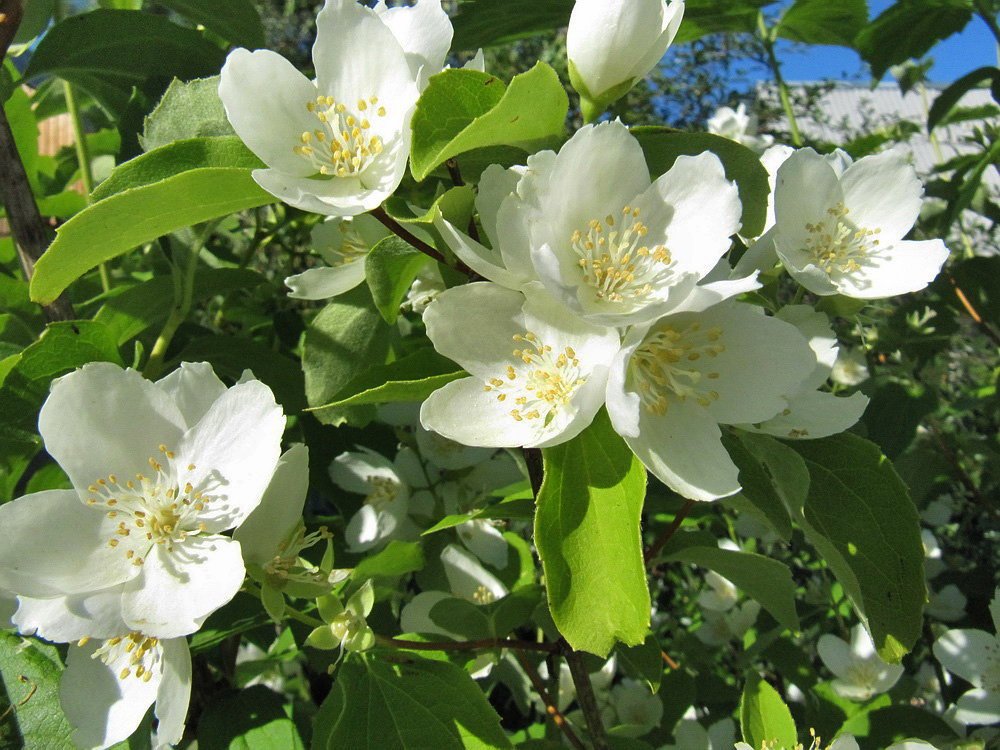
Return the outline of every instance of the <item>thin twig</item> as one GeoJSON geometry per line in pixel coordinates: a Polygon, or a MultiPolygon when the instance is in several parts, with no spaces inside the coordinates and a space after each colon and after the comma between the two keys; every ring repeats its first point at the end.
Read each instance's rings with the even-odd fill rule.
{"type": "MultiPolygon", "coordinates": [[[[383,207],[380,206],[368,212],[397,236],[410,244],[415,248],[440,263],[450,265],[441,253],[427,243],[415,236],[387,213],[383,207]]],[[[455,269],[470,277],[474,274],[469,268],[459,261],[455,269]]]]}
{"type": "Polygon", "coordinates": [[[680,668],[679,664],[676,663],[666,652],[661,650],[661,655],[663,659],[668,665],[672,669],[676,670],[680,668]]]}
{"type": "Polygon", "coordinates": [[[461,187],[465,185],[465,183],[461,175],[457,161],[453,158],[448,158],[445,163],[452,181],[456,187],[461,187]]]}
{"type": "Polygon", "coordinates": [[[1000,347],[1000,335],[979,314],[963,291],[958,285],[954,277],[949,276],[949,282],[961,304],[965,310],[977,325],[981,332],[996,346],[1000,347]]]}
{"type": "MultiPolygon", "coordinates": [[[[38,209],[25,168],[18,152],[10,126],[3,108],[0,106],[0,174],[4,175],[0,182],[0,199],[5,207],[19,257],[26,280],[31,281],[35,265],[49,245],[48,231],[38,209]]],[[[42,306],[43,317],[50,322],[74,319],[75,315],[68,297],[64,292],[51,304],[42,306]]]]}
{"type": "Polygon", "coordinates": [[[585,747],[559,711],[557,706],[545,688],[537,671],[521,650],[514,650],[514,654],[546,707],[546,711],[554,723],[563,733],[570,744],[578,750],[585,750],[585,747]]]}
{"type": "Polygon", "coordinates": [[[677,531],[687,516],[693,508],[696,501],[688,499],[685,504],[675,517],[672,523],[654,543],[644,552],[644,561],[647,566],[654,560],[677,531]]]}
{"type": "Polygon", "coordinates": [[[577,698],[588,725],[588,730],[593,750],[608,750],[607,740],[605,731],[590,678],[582,653],[574,650],[563,640],[563,655],[567,662],[576,690],[577,698]]]}
{"type": "Polygon", "coordinates": [[[376,635],[376,642],[382,645],[389,646],[394,648],[419,651],[463,651],[486,650],[498,648],[508,648],[518,650],[530,650],[549,653],[555,653],[560,649],[556,643],[536,642],[511,639],[485,639],[470,641],[419,642],[376,635]]]}

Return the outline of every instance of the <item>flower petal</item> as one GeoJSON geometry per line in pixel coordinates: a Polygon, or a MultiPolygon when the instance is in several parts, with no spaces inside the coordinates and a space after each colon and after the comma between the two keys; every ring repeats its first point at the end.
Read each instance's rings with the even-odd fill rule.
{"type": "Polygon", "coordinates": [[[67,474],[75,487],[82,492],[100,478],[116,473],[126,476],[149,469],[149,457],[160,455],[159,444],[176,445],[185,428],[185,419],[175,403],[165,392],[133,370],[126,370],[109,363],[92,363],[53,382],[51,393],[39,413],[39,429],[47,450],[67,474]]]}
{"type": "Polygon", "coordinates": [[[844,274],[837,281],[838,290],[841,294],[860,299],[879,299],[921,290],[936,278],[942,266],[949,256],[949,250],[941,239],[921,241],[898,241],[891,245],[882,245],[871,251],[861,264],[861,270],[857,273],[844,274]]]}
{"type": "Polygon", "coordinates": [[[419,88],[424,89],[429,77],[441,71],[451,44],[453,31],[450,19],[441,6],[440,0],[420,0],[413,6],[398,6],[387,9],[381,1],[375,10],[382,22],[389,28],[404,51],[409,64],[412,78],[419,81],[419,88]]]}
{"type": "Polygon", "coordinates": [[[855,424],[864,412],[869,402],[868,397],[861,393],[855,393],[847,397],[839,397],[831,393],[812,390],[804,390],[788,398],[788,405],[786,410],[776,416],[753,427],[749,426],[752,431],[757,431],[783,438],[799,439],[804,438],[813,439],[825,437],[843,432],[855,424]]]}
{"type": "Polygon", "coordinates": [[[156,742],[173,746],[181,741],[189,705],[192,682],[191,655],[185,638],[162,640],[161,645],[163,650],[162,677],[156,698],[155,713],[158,722],[156,734],[156,742]]]}
{"type": "Polygon", "coordinates": [[[983,687],[983,676],[986,665],[990,664],[1000,646],[997,637],[980,630],[970,629],[957,629],[948,631],[938,638],[933,647],[933,653],[943,667],[952,673],[966,680],[977,687],[983,687]]]}
{"type": "Polygon", "coordinates": [[[507,587],[497,578],[485,569],[476,557],[470,552],[463,548],[453,544],[448,544],[441,553],[441,559],[450,588],[453,594],[476,604],[483,603],[482,592],[485,588],[496,600],[509,594],[507,587]]]}
{"type": "MultiPolygon", "coordinates": [[[[379,206],[398,185],[398,181],[387,189],[381,187],[371,188],[363,185],[361,177],[332,177],[325,179],[293,175],[274,169],[258,169],[253,171],[252,176],[259,186],[283,202],[306,211],[325,215],[352,216],[368,211],[379,206]]],[[[397,170],[401,178],[402,167],[397,170]]]]}
{"type": "Polygon", "coordinates": [[[967,692],[958,698],[955,719],[965,724],[994,724],[1000,722],[1000,694],[983,689],[974,689],[967,692]]]}
{"type": "Polygon", "coordinates": [[[817,643],[817,651],[825,666],[836,676],[840,678],[845,678],[853,662],[850,646],[846,641],[832,634],[823,634],[817,643]]]}
{"type": "Polygon", "coordinates": [[[141,567],[142,574],[125,585],[122,600],[122,614],[129,627],[159,638],[174,638],[195,632],[209,615],[232,599],[243,583],[245,571],[239,543],[222,536],[197,536],[173,543],[173,552],[165,545],[155,544],[141,567]]]}
{"type": "Polygon", "coordinates": [[[344,293],[356,287],[365,280],[365,265],[361,260],[332,267],[322,267],[309,269],[300,274],[285,278],[285,285],[291,290],[288,294],[289,298],[312,300],[328,299],[344,293]]]}
{"type": "Polygon", "coordinates": [[[199,491],[210,498],[199,517],[210,534],[239,525],[257,506],[272,476],[279,457],[281,437],[286,421],[269,388],[256,380],[235,385],[219,397],[201,420],[185,434],[177,448],[177,465],[181,467],[193,465],[183,476],[199,491]]]}
{"type": "Polygon", "coordinates": [[[205,362],[196,363],[182,362],[179,368],[155,382],[156,386],[174,401],[184,418],[187,428],[193,427],[202,418],[212,405],[226,390],[225,384],[217,377],[209,363],[205,362]]]}
{"type": "Polygon", "coordinates": [[[536,420],[515,421],[509,414],[511,407],[497,401],[495,395],[483,391],[483,380],[476,378],[465,378],[449,383],[432,393],[423,403],[420,414],[421,425],[426,429],[432,430],[450,439],[468,446],[487,447],[513,447],[534,445],[539,438],[539,425],[536,420]]]}
{"type": "Polygon", "coordinates": [[[293,151],[294,146],[301,145],[300,135],[315,130],[316,116],[305,107],[308,102],[315,103],[318,92],[315,84],[302,75],[288,60],[269,50],[249,51],[238,47],[230,53],[221,72],[219,94],[233,128],[250,150],[269,166],[291,176],[307,177],[316,171],[310,162],[293,151]]]}
{"type": "Polygon", "coordinates": [[[111,638],[129,630],[121,617],[122,586],[115,586],[97,593],[38,599],[19,597],[20,606],[13,620],[22,634],[33,634],[53,642],[73,642],[85,637],[92,638],[111,638]]]}
{"type": "Polygon", "coordinates": [[[74,490],[49,490],[25,496],[0,506],[0,526],[4,533],[4,544],[0,545],[0,588],[26,596],[42,598],[103,590],[121,583],[138,575],[138,569],[126,561],[122,546],[113,549],[108,543],[115,535],[115,523],[102,512],[81,502],[74,490]]]}
{"type": "Polygon", "coordinates": [[[893,150],[867,156],[850,165],[840,178],[844,202],[850,213],[848,217],[860,227],[881,230],[882,241],[890,243],[902,238],[912,227],[919,215],[922,202],[923,187],[914,169],[902,154],[893,150]]]}
{"type": "Polygon", "coordinates": [[[304,444],[296,444],[282,455],[260,503],[233,533],[233,538],[241,544],[244,559],[250,562],[263,563],[271,560],[278,551],[278,546],[300,521],[309,483],[308,450],[304,444]]]}

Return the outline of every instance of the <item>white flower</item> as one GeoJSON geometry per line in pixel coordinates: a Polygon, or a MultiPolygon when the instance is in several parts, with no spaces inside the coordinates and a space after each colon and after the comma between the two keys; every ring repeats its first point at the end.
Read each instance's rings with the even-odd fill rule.
{"type": "Polygon", "coordinates": [[[465,445],[499,447],[546,447],[569,440],[588,426],[603,403],[608,367],[618,348],[620,338],[614,330],[592,325],[570,314],[544,295],[525,296],[492,283],[476,283],[450,289],[440,295],[424,312],[427,333],[437,351],[460,364],[472,376],[452,382],[432,393],[420,410],[421,425],[465,445]]]}
{"type": "Polygon", "coordinates": [[[328,265],[309,269],[304,272],[284,279],[290,290],[289,298],[316,300],[331,298],[352,289],[365,280],[365,259],[371,248],[390,233],[375,217],[366,214],[348,218],[332,217],[314,226],[310,235],[313,247],[328,265]]]}
{"type": "Polygon", "coordinates": [[[819,640],[817,647],[819,656],[828,669],[836,676],[831,685],[835,693],[841,697],[857,701],[865,701],[877,694],[885,692],[895,685],[904,670],[903,666],[886,664],[877,654],[873,642],[862,624],[853,627],[851,643],[831,634],[824,634],[819,640]]]}
{"type": "Polygon", "coordinates": [[[965,724],[992,724],[1000,722],[1000,638],[996,634],[1000,629],[1000,589],[998,589],[990,606],[990,612],[994,625],[995,635],[976,629],[963,629],[949,630],[937,639],[933,647],[934,655],[945,669],[971,683],[974,687],[958,698],[955,718],[965,724]]]}
{"type": "MultiPolygon", "coordinates": [[[[845,733],[838,736],[825,750],[859,750],[859,746],[855,738],[851,734],[845,733]]],[[[779,748],[775,746],[768,745],[767,748],[753,748],[747,743],[738,741],[735,745],[735,750],[804,750],[802,746],[798,744],[793,748],[779,748]]],[[[821,750],[822,746],[820,739],[814,735],[808,750],[821,750]]]]}
{"type": "Polygon", "coordinates": [[[738,471],[722,445],[719,424],[739,424],[765,421],[786,407],[784,394],[795,391],[816,366],[816,358],[801,334],[789,323],[761,314],[745,303],[718,305],[700,313],[681,313],[663,318],[652,326],[631,328],[614,362],[608,381],[607,407],[613,424],[648,470],[681,495],[699,500],[712,500],[739,492],[738,471]]]}
{"type": "Polygon", "coordinates": [[[682,718],[675,727],[673,733],[676,744],[660,746],[659,750],[723,750],[734,746],[735,724],[732,719],[727,717],[716,722],[706,729],[695,718],[682,718]]]}
{"type": "Polygon", "coordinates": [[[572,83],[581,96],[587,120],[592,121],[611,103],[621,96],[659,63],[673,39],[682,20],[684,7],[682,0],[641,0],[576,0],[569,22],[566,40],[572,83]]]}
{"type": "Polygon", "coordinates": [[[706,610],[703,615],[703,621],[701,625],[694,633],[697,638],[707,645],[714,646],[724,646],[735,640],[739,641],[754,624],[762,606],[756,601],[747,601],[742,604],[734,606],[726,611],[720,611],[706,610]]]}
{"type": "Polygon", "coordinates": [[[741,102],[736,110],[726,106],[718,108],[712,117],[707,120],[707,132],[728,138],[744,145],[759,153],[763,153],[772,145],[774,140],[772,135],[757,135],[758,119],[756,114],[747,114],[745,104],[741,102]]]}
{"type": "Polygon", "coordinates": [[[381,546],[394,539],[415,539],[418,535],[418,530],[408,516],[410,494],[407,481],[401,477],[401,468],[379,454],[367,448],[361,447],[359,452],[345,452],[338,456],[330,466],[330,475],[335,484],[349,491],[366,495],[364,504],[350,520],[344,533],[351,552],[363,552],[381,546]]]}
{"type": "Polygon", "coordinates": [[[276,466],[285,419],[266,385],[252,379],[227,389],[207,364],[187,364],[154,384],[134,372],[106,363],[93,363],[54,382],[38,420],[47,450],[66,472],[75,489],[41,491],[0,507],[0,524],[6,535],[0,554],[0,586],[18,594],[22,603],[14,619],[20,629],[55,641],[72,641],[83,637],[106,638],[121,635],[121,624],[155,638],[172,638],[194,632],[209,614],[230,600],[242,584],[245,572],[239,544],[221,533],[240,524],[256,508],[276,466]]]}
{"type": "Polygon", "coordinates": [[[60,702],[70,724],[75,730],[73,740],[82,748],[106,748],[129,738],[137,728],[151,705],[155,704],[155,715],[158,721],[155,748],[173,745],[181,741],[191,692],[191,661],[186,639],[182,637],[161,640],[136,632],[100,641],[85,640],[78,646],[70,647],[65,671],[60,682],[60,702]]]}
{"type": "Polygon", "coordinates": [[[866,357],[860,348],[848,349],[842,346],[839,351],[830,376],[833,381],[841,385],[850,386],[856,386],[868,379],[869,374],[866,357]]]}
{"type": "Polygon", "coordinates": [[[840,294],[861,299],[877,299],[919,290],[935,278],[949,254],[942,240],[904,241],[903,236],[911,229],[920,211],[922,187],[916,173],[901,154],[892,151],[865,157],[854,163],[843,151],[825,157],[806,147],[789,157],[778,170],[774,200],[776,221],[774,239],[777,255],[793,278],[811,291],[820,295],[840,294]]]}
{"type": "Polygon", "coordinates": [[[745,429],[769,434],[784,438],[820,438],[839,433],[854,425],[866,409],[869,399],[861,393],[855,393],[847,397],[841,397],[818,389],[828,380],[838,355],[837,339],[826,315],[805,305],[792,305],[781,308],[776,317],[795,326],[808,341],[816,357],[816,362],[812,374],[793,392],[784,395],[787,407],[770,419],[755,425],[740,425],[745,429]]]}
{"type": "Polygon", "coordinates": [[[663,700],[657,695],[653,694],[644,682],[626,679],[611,688],[608,702],[614,712],[616,721],[609,730],[614,736],[641,737],[659,725],[663,714],[663,700]]]}
{"type": "Polygon", "coordinates": [[[947,584],[938,591],[929,590],[928,602],[925,608],[926,614],[944,622],[952,622],[962,619],[966,613],[967,598],[955,584],[947,584]]]}
{"type": "Polygon", "coordinates": [[[601,325],[620,326],[649,322],[672,311],[703,309],[733,295],[759,287],[754,278],[696,285],[712,272],[731,245],[730,236],[739,229],[741,206],[735,184],[726,179],[723,166],[713,153],[679,157],[668,171],[652,182],[640,144],[619,121],[583,127],[556,153],[541,152],[529,158],[526,170],[492,168],[483,174],[477,206],[493,250],[476,243],[441,220],[435,223],[450,246],[468,265],[483,276],[510,288],[524,290],[540,282],[547,292],[578,315],[601,325]]]}
{"type": "Polygon", "coordinates": [[[698,604],[703,608],[717,612],[725,612],[735,606],[739,598],[739,593],[737,587],[724,577],[713,571],[708,571],[705,575],[705,581],[712,590],[701,593],[698,598],[698,604]]]}
{"type": "Polygon", "coordinates": [[[262,188],[283,201],[304,210],[340,216],[356,215],[376,207],[396,189],[403,175],[410,145],[409,125],[413,107],[428,77],[442,69],[451,39],[452,27],[438,0],[420,0],[415,6],[387,9],[382,2],[373,10],[351,0],[328,0],[317,18],[317,35],[312,54],[317,78],[311,82],[282,57],[266,50],[231,52],[221,73],[219,92],[234,131],[269,168],[254,170],[253,177],[262,188]]]}
{"type": "Polygon", "coordinates": [[[891,745],[885,750],[938,750],[935,746],[923,740],[915,739],[910,739],[898,742],[891,745]]]}

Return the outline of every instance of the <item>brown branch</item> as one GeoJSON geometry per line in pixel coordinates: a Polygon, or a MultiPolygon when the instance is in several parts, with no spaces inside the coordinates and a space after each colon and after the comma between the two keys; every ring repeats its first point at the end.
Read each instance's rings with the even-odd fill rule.
{"type": "MultiPolygon", "coordinates": [[[[441,253],[427,243],[418,238],[389,215],[383,207],[379,206],[368,213],[376,219],[397,236],[436,261],[445,265],[450,265],[441,253]]],[[[475,275],[473,271],[458,260],[455,269],[471,278],[475,275]]]]}
{"type": "Polygon", "coordinates": [[[557,705],[546,690],[537,671],[520,650],[514,650],[514,654],[538,694],[546,706],[546,711],[552,719],[554,723],[563,733],[571,745],[578,750],[585,750],[585,747],[559,711],[557,705]]]}
{"type": "Polygon", "coordinates": [[[497,648],[509,648],[517,650],[530,650],[551,653],[559,651],[559,646],[554,643],[526,641],[513,639],[486,639],[470,641],[454,641],[424,642],[393,638],[376,634],[376,642],[382,645],[400,649],[423,651],[462,651],[485,650],[497,648]]]}
{"type": "Polygon", "coordinates": [[[647,566],[653,561],[666,545],[677,531],[685,519],[693,508],[696,501],[688,499],[685,504],[675,517],[672,523],[644,554],[644,561],[647,566]]]}
{"type": "Polygon", "coordinates": [[[977,325],[980,330],[995,346],[1000,347],[1000,335],[988,322],[984,321],[963,291],[958,285],[953,276],[949,276],[949,282],[962,306],[977,325]]]}
{"type": "Polygon", "coordinates": [[[666,652],[661,650],[661,655],[663,659],[668,665],[672,669],[676,670],[680,668],[679,664],[676,663],[666,652]]]}
{"type": "Polygon", "coordinates": [[[465,186],[465,183],[461,175],[457,161],[453,158],[448,158],[445,163],[454,186],[459,187],[465,186]]]}
{"type": "Polygon", "coordinates": [[[574,650],[562,639],[563,653],[573,679],[580,708],[586,719],[593,750],[608,750],[607,738],[588,671],[581,652],[574,650]]]}
{"type": "MultiPolygon", "coordinates": [[[[5,206],[18,254],[26,278],[30,283],[35,264],[49,246],[47,227],[41,216],[4,110],[0,106],[0,174],[4,175],[0,182],[0,198],[5,206]]],[[[51,304],[42,306],[43,315],[49,322],[75,319],[73,309],[65,292],[51,304]]]]}

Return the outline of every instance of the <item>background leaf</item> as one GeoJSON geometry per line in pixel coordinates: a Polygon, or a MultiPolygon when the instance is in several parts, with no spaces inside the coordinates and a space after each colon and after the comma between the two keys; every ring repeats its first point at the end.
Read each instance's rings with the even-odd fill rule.
{"type": "Polygon", "coordinates": [[[788,708],[784,703],[777,691],[761,678],[755,675],[748,680],[741,699],[739,716],[743,740],[755,748],[769,746],[774,742],[774,747],[791,748],[797,744],[796,727],[788,708]]]}
{"type": "Polygon", "coordinates": [[[158,0],[159,3],[175,11],[204,26],[235,45],[254,50],[265,46],[265,36],[260,16],[255,5],[249,0],[158,0]]]}
{"type": "Polygon", "coordinates": [[[827,0],[796,0],[782,16],[776,27],[777,36],[791,41],[817,45],[834,45],[852,48],[855,36],[868,21],[868,9],[866,0],[838,0],[834,3],[827,0]]]}

